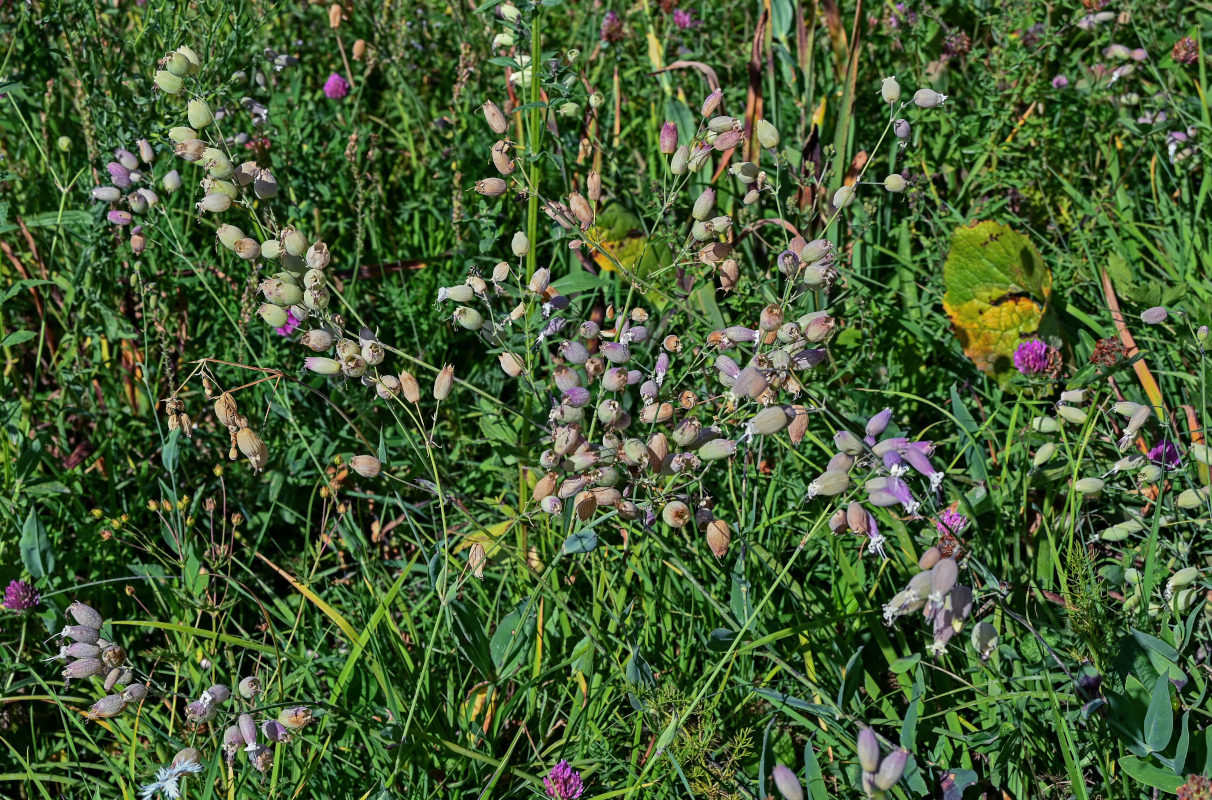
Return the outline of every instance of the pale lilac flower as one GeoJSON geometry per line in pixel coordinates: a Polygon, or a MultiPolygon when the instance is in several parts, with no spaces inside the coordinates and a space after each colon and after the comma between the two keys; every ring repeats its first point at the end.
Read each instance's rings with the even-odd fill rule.
{"type": "Polygon", "coordinates": [[[40,603],[40,595],[30,583],[13,579],[7,587],[5,591],[3,606],[7,609],[13,611],[27,611],[40,603]]]}
{"type": "Polygon", "coordinates": [[[1032,339],[1022,342],[1016,349],[1013,358],[1014,366],[1024,375],[1037,375],[1046,371],[1048,367],[1048,345],[1040,339],[1032,339]]]}
{"type": "Polygon", "coordinates": [[[1069,79],[1063,74],[1058,74],[1052,79],[1051,84],[1054,89],[1063,89],[1069,86],[1069,79]]]}
{"type": "Polygon", "coordinates": [[[339,74],[334,72],[330,74],[323,88],[325,95],[330,99],[336,100],[341,99],[348,95],[350,88],[349,83],[339,74]]]}
{"type": "Polygon", "coordinates": [[[1181,464],[1181,458],[1178,450],[1174,442],[1167,440],[1163,440],[1149,450],[1147,457],[1153,463],[1160,465],[1169,470],[1177,469],[1181,464]]]}
{"type": "Polygon", "coordinates": [[[567,760],[561,760],[549,773],[544,779],[544,784],[547,796],[559,800],[574,800],[581,797],[584,790],[583,783],[579,773],[573,769],[567,760]]]}

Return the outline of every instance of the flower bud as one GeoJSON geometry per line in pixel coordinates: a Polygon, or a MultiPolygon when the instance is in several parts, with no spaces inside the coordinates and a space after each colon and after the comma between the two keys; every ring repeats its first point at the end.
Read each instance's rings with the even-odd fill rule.
{"type": "Polygon", "coordinates": [[[659,139],[660,152],[665,155],[672,155],[678,148],[679,131],[676,123],[672,121],[666,121],[663,125],[660,132],[659,139]]]}
{"type": "Polygon", "coordinates": [[[900,780],[907,764],[909,754],[906,749],[902,748],[893,751],[883,758],[874,777],[874,785],[881,791],[888,791],[900,780]]]}
{"type": "Polygon", "coordinates": [[[859,732],[857,738],[857,755],[863,771],[873,773],[878,769],[881,755],[880,748],[876,735],[870,727],[862,727],[859,732]]]}
{"type": "Polygon", "coordinates": [[[341,363],[331,358],[321,357],[307,357],[304,362],[305,368],[318,374],[327,375],[335,375],[341,372],[341,363]]]}
{"type": "Polygon", "coordinates": [[[351,458],[348,465],[359,475],[365,478],[371,479],[375,478],[380,474],[381,468],[381,463],[378,458],[368,455],[358,455],[351,458]]]}
{"type": "Polygon", "coordinates": [[[907,181],[899,174],[894,173],[887,176],[883,181],[883,185],[886,190],[892,193],[903,193],[907,187],[907,181]]]}
{"type": "Polygon", "coordinates": [[[971,641],[973,646],[977,651],[982,661],[987,661],[997,647],[998,641],[998,635],[994,626],[984,620],[974,626],[971,641]]]}
{"type": "Polygon", "coordinates": [[[928,88],[917,90],[913,97],[913,103],[920,108],[934,108],[945,103],[947,96],[928,88]]]}
{"type": "Polygon", "coordinates": [[[692,213],[692,217],[696,220],[702,221],[711,217],[715,202],[716,194],[714,190],[709,187],[702,191],[693,206],[692,213]]]}

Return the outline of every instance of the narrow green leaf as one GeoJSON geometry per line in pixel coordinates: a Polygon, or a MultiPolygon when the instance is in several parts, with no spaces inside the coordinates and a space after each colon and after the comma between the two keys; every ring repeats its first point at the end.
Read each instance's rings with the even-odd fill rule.
{"type": "Polygon", "coordinates": [[[1170,692],[1171,685],[1168,674],[1160,674],[1155,681],[1144,723],[1143,732],[1146,745],[1154,752],[1159,752],[1165,749],[1172,737],[1174,724],[1170,692]]]}

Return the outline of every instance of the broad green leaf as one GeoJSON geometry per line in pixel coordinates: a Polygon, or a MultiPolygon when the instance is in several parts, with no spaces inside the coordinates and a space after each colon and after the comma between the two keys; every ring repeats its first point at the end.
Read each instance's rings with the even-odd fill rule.
{"type": "Polygon", "coordinates": [[[1148,709],[1145,718],[1143,731],[1145,742],[1152,751],[1159,752],[1165,749],[1171,739],[1174,724],[1170,693],[1171,686],[1168,674],[1164,673],[1158,676],[1154,684],[1148,709]]]}
{"type": "Polygon", "coordinates": [[[566,554],[587,553],[592,551],[597,547],[598,541],[598,535],[591,529],[584,529],[568,536],[563,545],[563,552],[566,554]]]}
{"type": "Polygon", "coordinates": [[[54,557],[51,551],[47,532],[32,508],[23,524],[19,547],[22,562],[26,569],[35,579],[42,578],[51,573],[54,567],[54,557]]]}
{"type": "Polygon", "coordinates": [[[955,230],[944,269],[944,308],[951,320],[965,353],[982,370],[996,374],[1005,372],[1012,366],[1011,358],[1022,337],[1037,332],[1045,314],[1052,287],[1051,273],[1029,238],[999,223],[983,221],[955,230]]]}
{"type": "Polygon", "coordinates": [[[1185,777],[1176,776],[1172,773],[1154,765],[1148,761],[1134,756],[1121,757],[1118,762],[1124,773],[1136,781],[1150,787],[1172,794],[1176,794],[1178,788],[1186,782],[1185,777]]]}

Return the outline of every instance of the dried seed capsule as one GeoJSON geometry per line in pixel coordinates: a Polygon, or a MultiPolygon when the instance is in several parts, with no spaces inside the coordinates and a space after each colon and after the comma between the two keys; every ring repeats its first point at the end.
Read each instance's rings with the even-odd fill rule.
{"type": "Polygon", "coordinates": [[[358,378],[364,375],[367,369],[367,362],[359,355],[347,355],[341,359],[341,371],[345,376],[353,378],[358,378]]]}
{"type": "Polygon", "coordinates": [[[245,456],[251,460],[260,455],[264,447],[263,443],[259,436],[249,428],[245,427],[237,431],[236,440],[238,448],[245,456]]]}
{"type": "Polygon", "coordinates": [[[452,365],[445,365],[436,377],[433,387],[433,395],[436,400],[441,401],[445,400],[450,395],[453,385],[453,381],[454,369],[452,365]]]}
{"type": "Polygon", "coordinates": [[[104,697],[94,703],[91,707],[87,715],[91,719],[106,719],[114,717],[121,713],[125,708],[128,701],[120,694],[112,694],[104,697]]]}
{"type": "Polygon", "coordinates": [[[718,558],[722,558],[727,552],[730,541],[730,531],[726,521],[714,519],[706,525],[706,540],[713,554],[718,558]]]}
{"type": "Polygon", "coordinates": [[[352,469],[359,475],[365,478],[372,479],[378,476],[381,470],[381,463],[379,459],[373,456],[367,455],[358,455],[351,458],[349,464],[352,469]]]}
{"type": "Polygon", "coordinates": [[[593,223],[594,213],[589,201],[583,196],[576,192],[571,192],[568,197],[568,204],[573,214],[581,224],[582,230],[587,230],[589,226],[593,223]]]}
{"type": "Polygon", "coordinates": [[[245,699],[250,700],[260,694],[262,690],[262,684],[260,680],[257,676],[247,676],[242,678],[237,688],[240,695],[245,699]]]}
{"type": "Polygon", "coordinates": [[[273,759],[273,752],[268,746],[257,744],[249,752],[249,760],[251,765],[259,772],[263,773],[268,773],[272,767],[273,759]]]}
{"type": "Polygon", "coordinates": [[[887,176],[883,181],[883,185],[886,190],[892,193],[900,193],[904,192],[908,184],[905,178],[898,174],[894,173],[887,176]]]}
{"type": "Polygon", "coordinates": [[[376,341],[369,341],[361,345],[359,356],[369,365],[378,365],[384,360],[385,356],[384,348],[376,341]]]}
{"type": "Polygon", "coordinates": [[[229,687],[223,684],[215,684],[205,691],[209,694],[212,700],[217,703],[224,703],[231,698],[231,692],[229,687]]]}
{"type": "Polygon", "coordinates": [[[233,181],[241,187],[246,186],[253,182],[260,170],[256,162],[251,160],[243,162],[237,166],[233,175],[233,181]]]}
{"type": "Polygon", "coordinates": [[[334,336],[328,331],[323,329],[312,329],[305,332],[299,340],[301,344],[315,352],[324,352],[330,349],[333,343],[334,336]]]}
{"type": "Polygon", "coordinates": [[[238,257],[248,261],[256,260],[261,254],[261,248],[259,244],[256,240],[249,237],[245,237],[236,241],[232,248],[238,257]]]}
{"type": "Polygon", "coordinates": [[[489,197],[497,197],[504,193],[507,189],[507,184],[503,179],[492,177],[477,181],[474,186],[475,191],[484,196],[489,197]]]}
{"type": "Polygon", "coordinates": [[[661,514],[662,520],[671,527],[676,528],[684,527],[692,518],[692,514],[689,507],[682,501],[675,500],[665,505],[661,514]]]}
{"type": "Polygon", "coordinates": [[[482,107],[487,123],[494,133],[498,134],[504,134],[508,128],[508,123],[507,119],[499,107],[491,101],[486,101],[482,107]]]}
{"type": "Polygon", "coordinates": [[[529,281],[528,286],[529,290],[535,293],[540,294],[546,291],[550,284],[550,269],[544,267],[535,270],[529,281]]]}
{"type": "Polygon", "coordinates": [[[268,169],[260,169],[253,182],[254,193],[256,197],[263,200],[272,199],[278,195],[278,184],[276,180],[268,169]]]}
{"type": "Polygon", "coordinates": [[[513,353],[506,351],[498,354],[499,364],[504,372],[510,377],[518,377],[525,369],[525,365],[521,358],[513,353]]]}
{"type": "Polygon", "coordinates": [[[305,256],[305,261],[309,269],[318,271],[326,269],[331,262],[331,254],[327,245],[323,242],[315,242],[307,250],[305,256]]]}
{"type": "Polygon", "coordinates": [[[302,729],[312,721],[313,715],[310,709],[305,706],[297,706],[283,709],[279,714],[278,721],[288,729],[292,731],[296,731],[302,729]]]}
{"type": "Polygon", "coordinates": [[[126,651],[121,647],[116,645],[112,645],[102,649],[100,657],[104,665],[110,668],[114,668],[122,666],[126,661],[126,651]]]}
{"type": "Polygon", "coordinates": [[[645,424],[658,424],[666,422],[673,417],[673,408],[671,404],[667,402],[650,404],[641,410],[640,421],[645,424]]]}
{"type": "Polygon", "coordinates": [[[508,156],[508,146],[506,142],[502,141],[498,141],[491,147],[491,159],[495,168],[503,175],[509,175],[515,170],[515,162],[508,156]]]}

